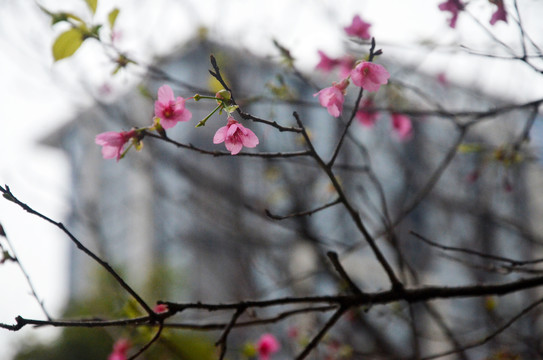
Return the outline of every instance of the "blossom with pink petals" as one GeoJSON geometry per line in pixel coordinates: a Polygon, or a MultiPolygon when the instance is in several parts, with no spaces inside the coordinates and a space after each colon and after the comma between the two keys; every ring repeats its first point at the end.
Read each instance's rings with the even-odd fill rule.
{"type": "Polygon", "coordinates": [[[115,343],[113,347],[113,352],[108,356],[108,360],[126,360],[127,358],[127,353],[131,346],[130,342],[126,339],[120,339],[115,342],[115,343]]]}
{"type": "Polygon", "coordinates": [[[224,142],[227,150],[231,152],[231,155],[235,155],[239,153],[243,146],[250,148],[256,147],[259,143],[259,139],[251,130],[246,128],[232,117],[228,117],[227,125],[218,129],[214,136],[213,141],[214,144],[218,144],[224,142]]]}
{"type": "Polygon", "coordinates": [[[367,110],[375,106],[371,98],[366,98],[360,106],[357,111],[355,116],[361,125],[368,127],[372,127],[375,123],[379,117],[379,113],[373,110],[367,110]]]}
{"type": "Polygon", "coordinates": [[[327,73],[331,72],[338,64],[338,60],[328,57],[323,51],[319,50],[318,49],[318,53],[320,57],[320,62],[316,65],[316,69],[319,69],[324,72],[327,73]]]}
{"type": "Polygon", "coordinates": [[[257,344],[257,349],[259,356],[259,360],[269,360],[271,355],[276,352],[280,350],[280,344],[277,340],[274,335],[268,333],[262,335],[259,340],[257,344]]]}
{"type": "Polygon", "coordinates": [[[338,84],[334,83],[331,87],[325,88],[314,94],[313,97],[318,95],[321,106],[326,107],[331,116],[337,117],[341,116],[344,99],[345,90],[349,84],[348,79],[345,79],[338,84]]]}
{"type": "Polygon", "coordinates": [[[451,12],[452,16],[449,20],[449,24],[451,28],[455,28],[458,17],[459,12],[463,10],[464,8],[464,4],[460,1],[462,0],[447,0],[446,2],[442,3],[438,6],[441,11],[447,11],[451,12]]]}
{"type": "Polygon", "coordinates": [[[490,24],[493,25],[498,21],[503,21],[507,24],[507,13],[504,6],[503,0],[491,0],[497,7],[497,9],[493,14],[490,20],[490,24]]]}
{"type": "Polygon", "coordinates": [[[185,108],[185,99],[181,97],[175,98],[173,91],[168,85],[163,85],[158,90],[158,98],[155,102],[155,117],[160,119],[161,126],[165,129],[175,126],[177,122],[190,120],[192,116],[191,112],[185,108]]]}
{"type": "Polygon", "coordinates": [[[109,159],[116,158],[117,161],[119,161],[123,154],[125,144],[132,138],[136,135],[136,130],[129,130],[131,131],[111,132],[106,132],[99,134],[95,137],[95,143],[102,146],[102,155],[104,159],[109,159]]]}
{"type": "Polygon", "coordinates": [[[361,87],[366,90],[372,92],[378,91],[381,85],[387,84],[388,80],[390,76],[389,72],[381,65],[377,64],[371,62],[363,61],[356,66],[351,72],[351,77],[355,85],[361,87]]]}
{"type": "Polygon", "coordinates": [[[440,72],[437,76],[436,78],[439,84],[442,84],[440,85],[444,86],[448,85],[448,80],[446,74],[444,72],[440,72]]]}
{"type": "Polygon", "coordinates": [[[409,140],[412,136],[412,123],[411,119],[407,116],[402,114],[394,113],[391,114],[392,124],[393,129],[399,140],[404,141],[409,140]]]}
{"type": "Polygon", "coordinates": [[[369,33],[369,29],[371,26],[371,24],[364,21],[363,21],[359,15],[356,15],[353,19],[351,25],[347,27],[343,28],[348,35],[358,37],[365,40],[370,39],[371,35],[369,33]]]}

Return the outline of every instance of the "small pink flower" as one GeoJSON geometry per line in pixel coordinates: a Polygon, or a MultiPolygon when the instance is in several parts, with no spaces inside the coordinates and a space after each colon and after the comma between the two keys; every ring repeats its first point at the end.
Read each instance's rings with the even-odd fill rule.
{"type": "Polygon", "coordinates": [[[438,6],[441,11],[448,11],[452,13],[452,17],[449,20],[449,24],[451,28],[455,28],[459,12],[463,10],[464,8],[464,4],[460,1],[462,0],[447,0],[446,2],[442,3],[438,6]]]}
{"type": "Polygon", "coordinates": [[[271,355],[276,352],[280,350],[280,345],[276,338],[271,334],[267,333],[262,335],[259,340],[257,344],[257,349],[259,356],[259,360],[269,360],[271,355]]]}
{"type": "Polygon", "coordinates": [[[225,142],[226,149],[231,152],[231,155],[235,155],[239,153],[243,146],[250,148],[256,147],[259,143],[257,136],[251,130],[246,128],[238,122],[232,117],[228,117],[227,125],[218,129],[214,136],[213,141],[214,144],[225,142]]]}
{"type": "Polygon", "coordinates": [[[490,20],[490,24],[493,25],[498,21],[503,21],[507,24],[507,13],[504,6],[503,0],[491,0],[497,7],[497,9],[493,14],[490,20]]]}
{"type": "Polygon", "coordinates": [[[113,352],[108,356],[108,360],[126,360],[127,358],[127,353],[131,346],[130,342],[126,339],[120,339],[115,342],[115,343],[113,347],[113,352]]]}
{"type": "Polygon", "coordinates": [[[190,111],[185,108],[185,99],[178,97],[175,99],[173,91],[168,85],[163,85],[158,90],[158,99],[155,103],[155,117],[160,118],[161,122],[161,126],[165,129],[175,126],[177,122],[190,120],[192,115],[190,111]]]}
{"type": "Polygon", "coordinates": [[[106,132],[99,134],[95,137],[95,143],[102,146],[102,155],[104,159],[109,159],[116,158],[117,161],[119,161],[123,153],[125,144],[133,137],[137,134],[134,129],[129,131],[113,132],[106,132]]]}
{"type": "Polygon", "coordinates": [[[356,15],[353,19],[351,25],[347,27],[343,28],[348,35],[358,37],[365,40],[370,39],[371,35],[369,33],[369,29],[372,25],[369,23],[364,22],[359,15],[356,15]]]}
{"type": "Polygon", "coordinates": [[[337,59],[334,59],[327,56],[323,51],[319,50],[318,49],[318,53],[320,57],[320,62],[316,65],[316,69],[319,69],[324,72],[327,73],[331,72],[338,64],[339,63],[337,59]]]}
{"type": "Polygon", "coordinates": [[[345,90],[349,84],[349,80],[345,79],[338,84],[334,83],[332,86],[321,90],[313,95],[314,96],[318,95],[321,106],[326,107],[331,116],[337,117],[341,116],[344,99],[345,90]]]}
{"type": "Polygon", "coordinates": [[[368,127],[372,127],[375,123],[379,117],[379,113],[375,111],[368,110],[366,109],[374,107],[373,99],[366,98],[360,106],[355,115],[361,125],[368,127]]]}
{"type": "Polygon", "coordinates": [[[399,140],[404,141],[409,140],[412,136],[412,123],[411,119],[407,116],[402,114],[393,113],[391,116],[392,120],[392,126],[395,133],[398,136],[399,140]]]}
{"type": "Polygon", "coordinates": [[[440,72],[437,76],[436,78],[439,84],[442,84],[440,85],[444,86],[448,85],[448,80],[444,72],[440,72]]]}
{"type": "Polygon", "coordinates": [[[356,66],[351,72],[351,77],[355,85],[361,87],[367,91],[374,92],[378,91],[381,85],[387,84],[388,80],[390,76],[389,72],[381,65],[369,62],[363,61],[356,66]]]}
{"type": "Polygon", "coordinates": [[[168,310],[168,306],[165,304],[157,304],[153,309],[154,312],[158,314],[161,313],[167,312],[168,310]]]}

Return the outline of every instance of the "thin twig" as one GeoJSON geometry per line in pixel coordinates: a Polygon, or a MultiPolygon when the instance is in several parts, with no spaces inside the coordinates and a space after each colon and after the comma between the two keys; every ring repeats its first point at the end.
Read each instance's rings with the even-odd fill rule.
{"type": "Polygon", "coordinates": [[[144,352],[154,343],[159,339],[163,329],[163,324],[161,321],[157,332],[151,340],[137,352],[133,355],[128,358],[127,360],[133,360],[135,359],[144,352]]]}
{"type": "Polygon", "coordinates": [[[432,355],[424,357],[420,360],[428,360],[437,358],[453,354],[483,345],[501,333],[523,316],[525,315],[543,302],[543,298],[542,298],[528,306],[519,313],[493,332],[481,339],[477,341],[472,342],[460,348],[456,348],[446,351],[432,355]]]}
{"type": "Polygon", "coordinates": [[[275,220],[283,220],[289,218],[304,216],[310,216],[318,212],[338,204],[340,203],[340,199],[337,199],[327,204],[326,204],[314,209],[302,212],[295,213],[283,216],[276,215],[271,213],[268,209],[264,209],[267,216],[275,220]]]}
{"type": "Polygon", "coordinates": [[[299,360],[305,359],[309,354],[320,342],[327,332],[341,317],[348,309],[348,307],[340,307],[332,316],[322,328],[319,332],[309,343],[299,355],[294,359],[299,360]]]}
{"type": "Polygon", "coordinates": [[[528,260],[526,261],[513,259],[505,257],[489,254],[466,248],[456,247],[443,245],[430,240],[422,235],[414,231],[410,231],[410,233],[420,240],[429,245],[447,251],[459,252],[475,256],[486,259],[509,263],[514,266],[519,266],[527,264],[531,264],[543,262],[543,259],[528,260]]]}
{"type": "Polygon", "coordinates": [[[341,264],[338,257],[338,254],[332,251],[328,251],[327,255],[329,259],[340,276],[347,284],[352,293],[358,295],[362,294],[362,292],[358,286],[354,283],[341,264]]]}
{"type": "Polygon", "coordinates": [[[239,307],[232,316],[231,320],[225,328],[221,336],[215,344],[215,346],[219,346],[220,348],[220,356],[219,360],[223,360],[226,354],[227,346],[227,339],[228,335],[232,329],[235,325],[238,318],[243,314],[246,309],[247,308],[241,307],[239,307]]]}
{"type": "Polygon", "coordinates": [[[40,307],[42,311],[48,320],[52,320],[52,318],[46,308],[45,308],[43,300],[40,299],[30,278],[30,277],[25,269],[16,253],[14,248],[3,228],[0,224],[0,236],[4,237],[6,242],[10,249],[11,253],[11,260],[15,261],[25,278],[33,296],[36,300],[40,307]]]}

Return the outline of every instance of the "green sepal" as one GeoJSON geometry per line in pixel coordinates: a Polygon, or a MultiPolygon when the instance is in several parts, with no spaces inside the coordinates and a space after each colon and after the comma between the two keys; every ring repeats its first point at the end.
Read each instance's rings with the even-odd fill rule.
{"type": "Polygon", "coordinates": [[[239,108],[239,106],[237,105],[227,105],[229,106],[224,106],[224,110],[229,114],[231,114],[239,108]]]}

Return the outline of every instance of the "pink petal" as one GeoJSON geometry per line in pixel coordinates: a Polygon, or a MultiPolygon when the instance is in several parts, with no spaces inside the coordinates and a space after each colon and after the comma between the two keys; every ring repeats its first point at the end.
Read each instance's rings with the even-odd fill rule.
{"type": "Polygon", "coordinates": [[[225,126],[218,129],[213,138],[213,142],[214,144],[218,144],[224,142],[226,137],[227,131],[228,130],[227,126],[225,126]]]}
{"type": "Polygon", "coordinates": [[[257,136],[249,129],[245,129],[246,131],[246,135],[242,138],[242,142],[243,146],[250,148],[254,148],[255,147],[259,144],[259,140],[257,136]]]}
{"type": "Polygon", "coordinates": [[[164,113],[163,113],[166,106],[166,105],[161,102],[157,100],[158,101],[155,101],[154,109],[155,111],[155,116],[162,119],[163,117],[164,119],[164,113]]]}
{"type": "Polygon", "coordinates": [[[159,101],[163,103],[167,103],[171,100],[175,99],[173,91],[170,86],[166,85],[162,85],[158,90],[158,101],[159,101]]]}
{"type": "Polygon", "coordinates": [[[241,150],[243,146],[244,145],[240,142],[233,142],[228,139],[227,139],[225,143],[226,148],[231,152],[231,155],[235,155],[239,153],[241,150]]]}
{"type": "Polygon", "coordinates": [[[119,155],[120,149],[120,148],[109,146],[103,146],[101,150],[102,155],[104,159],[111,159],[115,158],[119,155]]]}
{"type": "Polygon", "coordinates": [[[395,132],[399,139],[403,141],[408,140],[412,137],[412,124],[411,119],[407,116],[400,114],[392,114],[392,125],[395,132]]]}

